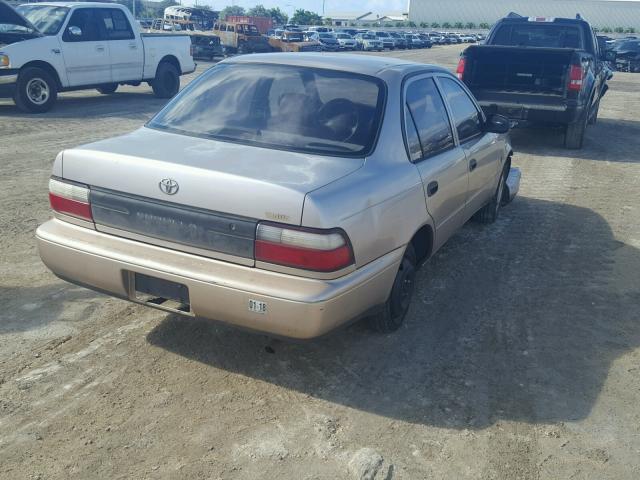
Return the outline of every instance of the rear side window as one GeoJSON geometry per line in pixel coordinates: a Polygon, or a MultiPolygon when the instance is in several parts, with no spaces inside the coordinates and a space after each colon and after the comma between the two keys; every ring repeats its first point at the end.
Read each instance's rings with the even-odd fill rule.
{"type": "Polygon", "coordinates": [[[95,9],[84,8],[75,10],[72,14],[63,36],[63,42],[83,42],[98,41],[102,39],[102,32],[100,28],[98,13],[95,9]],[[80,29],[80,35],[71,35],[72,26],[80,29]]]}
{"type": "Polygon", "coordinates": [[[505,24],[498,28],[491,42],[491,45],[539,47],[584,49],[584,44],[581,31],[577,26],[530,22],[526,24],[505,24]]]}
{"type": "Polygon", "coordinates": [[[408,85],[405,96],[405,130],[410,157],[412,161],[430,157],[454,147],[454,138],[444,103],[432,78],[425,78],[414,81],[408,85]]]}
{"type": "Polygon", "coordinates": [[[338,71],[280,65],[256,64],[222,64],[207,71],[191,84],[149,123],[149,127],[195,136],[280,149],[350,157],[365,157],[373,150],[382,118],[385,92],[383,82],[370,76],[338,71]]]}
{"type": "Polygon", "coordinates": [[[477,108],[468,95],[458,83],[451,79],[442,77],[439,80],[443,89],[443,93],[449,104],[457,131],[460,143],[462,143],[478,135],[482,132],[482,122],[480,114],[477,108]]]}
{"type": "Polygon", "coordinates": [[[103,22],[107,37],[110,40],[125,40],[134,39],[134,33],[124,12],[118,9],[101,9],[100,13],[103,22]]]}

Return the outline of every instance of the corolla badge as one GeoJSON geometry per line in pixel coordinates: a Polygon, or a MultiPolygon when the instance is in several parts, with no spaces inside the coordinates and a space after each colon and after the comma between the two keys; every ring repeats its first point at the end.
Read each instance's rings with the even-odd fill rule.
{"type": "Polygon", "coordinates": [[[175,180],[168,178],[164,178],[159,183],[159,187],[161,191],[168,195],[173,195],[177,193],[179,189],[179,184],[175,180]]]}

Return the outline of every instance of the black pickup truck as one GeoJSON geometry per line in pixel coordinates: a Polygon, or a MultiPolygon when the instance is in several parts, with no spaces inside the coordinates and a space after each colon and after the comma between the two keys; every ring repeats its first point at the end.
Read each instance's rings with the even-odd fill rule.
{"type": "Polygon", "coordinates": [[[566,126],[565,147],[573,149],[582,148],[586,126],[596,122],[601,99],[608,89],[607,80],[611,78],[613,72],[606,65],[610,54],[600,50],[595,33],[589,24],[578,16],[574,19],[535,17],[528,17],[512,14],[494,25],[484,45],[469,46],[461,56],[457,71],[458,76],[470,88],[487,114],[498,113],[508,117],[516,124],[540,123],[566,126]]]}

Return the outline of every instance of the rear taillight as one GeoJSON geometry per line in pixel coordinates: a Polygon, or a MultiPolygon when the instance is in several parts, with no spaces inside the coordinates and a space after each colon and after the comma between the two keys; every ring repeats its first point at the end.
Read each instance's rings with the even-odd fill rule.
{"type": "Polygon", "coordinates": [[[463,56],[459,61],[456,71],[457,76],[461,81],[463,78],[466,65],[466,60],[463,56]]]}
{"type": "Polygon", "coordinates": [[[338,230],[321,230],[291,227],[287,226],[267,223],[260,223],[257,228],[255,251],[255,260],[296,268],[321,272],[332,272],[340,270],[354,263],[353,253],[349,242],[345,234],[338,230]]]}
{"type": "Polygon", "coordinates": [[[51,206],[54,211],[84,219],[89,221],[93,221],[89,197],[89,187],[67,182],[52,178],[49,182],[49,198],[51,206]]]}
{"type": "Polygon", "coordinates": [[[568,89],[571,91],[580,91],[582,87],[583,83],[583,69],[581,65],[571,65],[570,68],[568,89]]]}

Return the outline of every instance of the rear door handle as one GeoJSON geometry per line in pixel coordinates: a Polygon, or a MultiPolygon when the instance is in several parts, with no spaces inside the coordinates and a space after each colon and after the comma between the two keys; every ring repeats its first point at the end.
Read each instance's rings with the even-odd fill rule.
{"type": "Polygon", "coordinates": [[[105,47],[103,46],[96,46],[96,50],[102,52],[100,51],[104,51],[105,49],[105,47]]]}
{"type": "Polygon", "coordinates": [[[469,171],[471,171],[471,172],[475,170],[477,166],[477,161],[475,159],[471,159],[469,163],[469,171]]]}
{"type": "Polygon", "coordinates": [[[129,44],[129,48],[133,50],[137,49],[137,44],[129,44]]]}
{"type": "Polygon", "coordinates": [[[438,190],[439,186],[437,181],[431,181],[427,186],[427,196],[430,197],[436,194],[438,190]]]}

